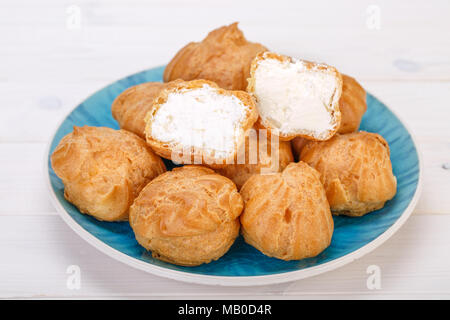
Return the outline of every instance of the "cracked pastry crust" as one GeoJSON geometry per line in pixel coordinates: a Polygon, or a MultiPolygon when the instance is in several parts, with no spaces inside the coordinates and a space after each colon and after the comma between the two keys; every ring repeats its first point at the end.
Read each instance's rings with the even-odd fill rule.
{"type": "Polygon", "coordinates": [[[341,97],[339,101],[339,106],[341,113],[341,123],[338,132],[342,134],[347,133],[356,132],[359,128],[360,123],[363,116],[367,109],[366,98],[366,92],[362,86],[353,78],[347,75],[342,74],[343,86],[342,93],[341,97]]]}
{"type": "Polygon", "coordinates": [[[174,264],[186,266],[194,266],[213,261],[218,259],[225,254],[234,242],[239,232],[239,216],[243,208],[243,201],[233,182],[208,168],[199,166],[184,166],[162,174],[147,185],[136,199],[130,209],[130,224],[134,231],[137,241],[148,250],[152,251],[153,257],[174,264]]]}
{"type": "Polygon", "coordinates": [[[128,209],[143,187],[154,178],[167,170],[162,161],[150,148],[145,141],[134,134],[124,130],[115,130],[104,127],[74,127],[73,132],[63,137],[51,156],[52,166],[56,174],[63,181],[65,198],[79,208],[80,212],[91,215],[99,220],[110,221],[117,221],[128,220],[128,209]]]}
{"type": "Polygon", "coordinates": [[[284,260],[297,260],[316,256],[330,245],[333,232],[333,220],[319,173],[304,162],[290,164],[280,173],[269,175],[255,175],[248,179],[240,191],[245,203],[245,209],[240,218],[242,227],[242,231],[245,241],[259,250],[266,255],[284,260]]]}
{"type": "Polygon", "coordinates": [[[170,62],[167,66],[164,72],[164,81],[166,82],[178,79],[188,80],[203,79],[215,82],[222,88],[230,90],[246,90],[247,86],[247,79],[249,76],[250,65],[254,57],[260,52],[268,50],[264,46],[258,43],[248,42],[239,28],[237,22],[230,25],[221,27],[210,32],[204,40],[200,42],[192,42],[183,47],[170,62]]]}
{"type": "Polygon", "coordinates": [[[152,107],[153,101],[159,94],[162,90],[168,87],[168,84],[156,82],[148,82],[131,87],[120,94],[114,101],[111,108],[112,114],[119,124],[120,128],[130,131],[145,139],[145,133],[144,135],[145,125],[144,118],[147,113],[152,107]]]}
{"type": "Polygon", "coordinates": [[[231,179],[236,185],[239,190],[249,178],[254,174],[273,172],[280,172],[290,163],[294,161],[290,142],[286,141],[278,141],[272,148],[271,136],[267,134],[267,141],[265,145],[263,143],[260,147],[258,131],[256,130],[256,135],[247,135],[245,141],[245,149],[243,145],[238,152],[238,159],[242,159],[244,160],[242,164],[232,164],[226,165],[222,168],[216,169],[216,172],[231,179]],[[254,155],[250,156],[250,150],[255,150],[256,158],[254,155]],[[272,151],[278,151],[277,155],[272,151]],[[277,150],[274,146],[278,146],[277,150]]]}
{"type": "MultiPolygon", "coordinates": [[[[247,92],[241,91],[233,91],[220,88],[213,82],[205,80],[196,80],[190,81],[176,80],[171,82],[169,86],[161,92],[154,102],[152,109],[147,114],[145,118],[146,125],[145,132],[147,142],[158,155],[175,162],[187,164],[203,164],[213,168],[218,168],[222,167],[227,163],[234,163],[239,149],[244,142],[246,134],[252,127],[258,117],[258,113],[253,99],[247,92]],[[217,155],[213,152],[208,152],[208,150],[192,146],[183,145],[177,141],[169,142],[171,143],[158,140],[153,133],[156,115],[164,104],[168,101],[171,94],[181,94],[203,88],[206,86],[216,94],[236,98],[243,104],[245,115],[239,123],[240,129],[237,135],[237,140],[234,145],[233,152],[227,156],[217,155]],[[177,159],[173,158],[175,152],[177,159]]],[[[223,128],[215,123],[216,134],[223,135],[223,128]]],[[[196,121],[202,120],[202,114],[198,114],[194,117],[196,121]]],[[[178,114],[174,114],[170,117],[175,118],[178,114]]]]}
{"type": "Polygon", "coordinates": [[[330,140],[323,142],[310,142],[302,149],[300,158],[320,172],[322,182],[325,188],[332,212],[337,215],[360,216],[383,207],[385,202],[395,197],[397,182],[393,174],[388,143],[379,134],[364,132],[342,134],[337,134],[330,140]]]}

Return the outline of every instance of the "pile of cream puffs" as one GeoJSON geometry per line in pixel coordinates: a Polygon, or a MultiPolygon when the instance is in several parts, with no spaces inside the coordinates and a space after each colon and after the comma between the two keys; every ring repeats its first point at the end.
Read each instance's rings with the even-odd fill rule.
{"type": "Polygon", "coordinates": [[[113,102],[111,110],[121,129],[117,130],[104,127],[77,127],[61,140],[51,156],[52,167],[64,185],[64,197],[82,212],[103,221],[129,221],[137,241],[157,259],[184,266],[195,266],[217,260],[227,252],[241,232],[246,242],[268,256],[286,260],[295,260],[316,256],[330,245],[334,228],[332,214],[359,217],[380,208],[396,194],[396,179],[393,174],[388,143],[379,134],[357,131],[366,109],[366,92],[354,78],[340,74],[333,66],[293,58],[270,51],[261,44],[248,42],[235,23],[213,30],[202,42],[190,42],[176,54],[164,71],[164,83],[154,82],[139,84],[124,91],[113,102]],[[162,158],[183,165],[168,172],[162,158]]]}

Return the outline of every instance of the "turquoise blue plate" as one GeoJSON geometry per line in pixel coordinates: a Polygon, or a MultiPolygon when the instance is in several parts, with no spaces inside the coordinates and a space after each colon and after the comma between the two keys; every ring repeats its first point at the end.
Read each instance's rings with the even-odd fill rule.
{"type": "MultiPolygon", "coordinates": [[[[50,156],[62,137],[71,132],[74,126],[102,126],[118,128],[118,124],[112,117],[110,108],[113,101],[121,92],[130,87],[147,81],[162,81],[163,66],[129,76],[106,87],[92,95],[74,109],[64,120],[57,130],[49,145],[47,164],[49,186],[53,203],[63,218],[79,235],[105,253],[129,265],[158,275],[189,282],[228,285],[257,285],[284,282],[304,278],[337,268],[358,258],[374,249],[392,235],[406,220],[411,213],[417,200],[420,188],[420,166],[418,152],[411,135],[399,119],[382,103],[371,95],[367,94],[368,109],[362,120],[361,130],[379,133],[389,142],[393,170],[398,182],[397,195],[381,209],[359,218],[351,218],[342,216],[334,217],[335,228],[331,245],[317,257],[296,261],[284,261],[268,257],[246,244],[240,236],[227,254],[217,261],[196,267],[181,267],[157,260],[137,243],[128,222],[101,222],[87,215],[81,214],[78,209],[64,199],[64,187],[61,181],[55,174],[50,165],[50,156]]],[[[165,161],[168,168],[174,167],[170,161],[165,161]]]]}

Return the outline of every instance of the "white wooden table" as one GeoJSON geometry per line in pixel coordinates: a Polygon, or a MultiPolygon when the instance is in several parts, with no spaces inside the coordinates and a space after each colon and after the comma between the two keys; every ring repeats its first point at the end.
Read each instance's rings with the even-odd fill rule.
{"type": "Polygon", "coordinates": [[[450,298],[450,35],[450,1],[267,1],[162,1],[114,1],[2,0],[0,7],[0,298],[45,298],[62,297],[101,298],[199,298],[203,297],[316,298],[450,298]],[[326,274],[288,284],[242,288],[193,285],[160,278],[128,267],[106,256],[89,245],[66,226],[50,203],[44,181],[43,162],[46,143],[62,117],[90,94],[111,82],[134,72],[167,63],[179,48],[189,41],[202,39],[210,29],[239,20],[247,38],[264,44],[275,51],[335,65],[341,71],[357,77],[365,87],[398,113],[416,135],[424,159],[424,187],[422,196],[412,216],[400,231],[379,248],[356,262],[326,274]],[[79,266],[81,271],[81,289],[69,289],[67,269],[72,265],[79,266]],[[367,269],[373,264],[381,269],[381,289],[369,289],[367,269]]]}

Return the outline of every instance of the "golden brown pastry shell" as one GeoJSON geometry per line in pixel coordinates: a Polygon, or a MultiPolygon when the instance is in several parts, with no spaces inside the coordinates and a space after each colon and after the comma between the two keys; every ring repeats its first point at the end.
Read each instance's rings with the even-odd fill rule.
{"type": "Polygon", "coordinates": [[[396,195],[396,179],[393,174],[388,143],[379,134],[364,132],[342,134],[337,134],[330,140],[323,142],[310,142],[302,149],[300,158],[320,172],[321,180],[324,185],[332,212],[337,215],[360,216],[383,207],[385,203],[396,195]]]}
{"type": "Polygon", "coordinates": [[[347,75],[342,74],[343,84],[342,94],[339,102],[339,106],[341,113],[341,123],[338,132],[342,134],[354,132],[358,130],[360,125],[361,120],[363,116],[367,109],[366,98],[366,92],[362,86],[353,78],[347,75]]]}
{"type": "Polygon", "coordinates": [[[65,198],[79,208],[80,212],[89,214],[100,220],[110,221],[127,220],[129,207],[144,186],[154,178],[167,170],[163,162],[150,148],[143,139],[130,132],[123,130],[115,130],[103,127],[74,127],[74,130],[62,139],[52,154],[51,159],[52,166],[57,176],[61,178],[65,187],[64,192],[65,198]]]}
{"type": "MultiPolygon", "coordinates": [[[[266,134],[267,140],[266,145],[260,145],[260,137],[258,130],[255,130],[256,135],[246,136],[245,143],[238,152],[238,159],[244,159],[244,162],[241,164],[236,161],[236,164],[228,164],[221,168],[216,169],[216,172],[229,178],[235,183],[239,190],[249,178],[255,174],[273,172],[280,172],[290,163],[294,161],[290,143],[287,141],[276,141],[272,146],[272,139],[270,134],[266,134]],[[250,150],[257,152],[256,157],[250,154],[250,150]]],[[[279,138],[274,135],[275,140],[279,138]]]]}
{"type": "Polygon", "coordinates": [[[296,260],[315,256],[328,247],[331,241],[333,230],[333,221],[329,206],[323,186],[320,181],[319,173],[304,162],[290,164],[280,173],[269,175],[254,175],[248,179],[240,191],[245,203],[245,209],[240,218],[243,234],[245,241],[267,255],[285,260],[296,260]]]}
{"type": "Polygon", "coordinates": [[[154,100],[162,90],[168,87],[168,84],[157,82],[148,82],[131,87],[120,94],[114,101],[111,108],[112,114],[119,124],[120,128],[130,131],[145,139],[144,129],[145,131],[145,123],[144,119],[147,113],[151,110],[154,100]]]}
{"type": "Polygon", "coordinates": [[[203,79],[215,82],[222,88],[230,90],[245,90],[247,86],[247,79],[249,76],[250,64],[257,53],[268,50],[264,46],[258,43],[248,42],[239,28],[237,22],[228,26],[224,26],[214,30],[201,42],[192,42],[183,47],[170,62],[167,66],[164,72],[164,81],[166,82],[178,79],[188,80],[203,79]]]}
{"type": "Polygon", "coordinates": [[[142,246],[151,251],[154,257],[177,265],[194,266],[216,260],[226,253],[239,233],[239,222],[238,218],[243,208],[243,202],[241,197],[232,181],[216,173],[211,169],[199,166],[183,166],[164,173],[147,185],[136,199],[130,209],[130,224],[134,231],[138,241],[142,246]]]}

